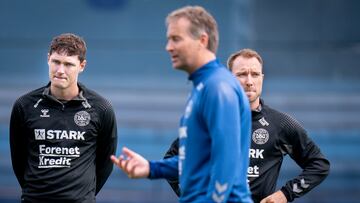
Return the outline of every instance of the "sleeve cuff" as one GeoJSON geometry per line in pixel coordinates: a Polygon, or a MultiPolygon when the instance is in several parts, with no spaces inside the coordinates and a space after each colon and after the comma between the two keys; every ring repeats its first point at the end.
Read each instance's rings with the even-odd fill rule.
{"type": "Polygon", "coordinates": [[[293,198],[291,198],[291,193],[288,189],[288,187],[287,189],[284,185],[281,189],[281,190],[285,196],[288,202],[292,202],[293,200],[293,198]]]}
{"type": "Polygon", "coordinates": [[[155,179],[157,174],[156,169],[157,168],[155,163],[153,162],[155,161],[148,161],[149,163],[149,173],[148,178],[151,179],[155,179]]]}

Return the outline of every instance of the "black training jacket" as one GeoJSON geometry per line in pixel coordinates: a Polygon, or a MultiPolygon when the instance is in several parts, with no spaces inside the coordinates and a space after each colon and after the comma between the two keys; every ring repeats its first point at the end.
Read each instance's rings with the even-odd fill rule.
{"type": "Polygon", "coordinates": [[[11,116],[10,127],[10,144],[13,169],[22,189],[22,202],[95,202],[95,196],[100,190],[106,181],[112,170],[113,165],[109,157],[116,152],[117,140],[117,128],[114,112],[109,102],[91,90],[79,83],[80,92],[78,96],[72,100],[63,103],[59,101],[50,94],[50,83],[46,86],[42,87],[20,97],[14,104],[11,116]]]}
{"type": "MultiPolygon", "coordinates": [[[[260,111],[252,111],[252,123],[251,146],[249,154],[250,158],[250,162],[248,170],[248,178],[253,199],[255,203],[260,202],[262,199],[276,191],[276,185],[284,155],[288,155],[302,168],[302,172],[291,180],[287,181],[285,185],[281,187],[281,191],[285,194],[286,198],[290,202],[296,198],[300,197],[308,192],[323,181],[329,173],[330,166],[329,162],[320,151],[319,147],[310,139],[302,126],[293,118],[286,114],[275,110],[269,107],[261,100],[262,107],[260,111]]],[[[170,149],[166,152],[165,159],[178,154],[178,139],[172,143],[170,149]]],[[[178,180],[168,180],[174,191],[179,195],[180,191],[178,184],[178,180]]]]}

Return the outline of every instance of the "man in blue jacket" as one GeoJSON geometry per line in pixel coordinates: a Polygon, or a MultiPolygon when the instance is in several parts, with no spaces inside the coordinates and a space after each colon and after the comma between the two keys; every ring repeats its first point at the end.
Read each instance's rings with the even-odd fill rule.
{"type": "Polygon", "coordinates": [[[194,86],[186,106],[184,114],[180,121],[179,134],[179,155],[171,158],[158,161],[148,161],[138,154],[126,148],[123,149],[123,154],[118,158],[111,156],[112,161],[132,178],[142,178],[147,177],[151,179],[162,178],[172,178],[179,177],[181,190],[180,202],[252,202],[246,176],[249,162],[249,152],[251,119],[249,101],[239,84],[229,71],[216,59],[216,52],[218,45],[218,33],[216,21],[206,10],[198,6],[188,6],[174,11],[168,15],[166,20],[167,30],[167,42],[166,49],[170,54],[173,67],[187,72],[194,86]]]}

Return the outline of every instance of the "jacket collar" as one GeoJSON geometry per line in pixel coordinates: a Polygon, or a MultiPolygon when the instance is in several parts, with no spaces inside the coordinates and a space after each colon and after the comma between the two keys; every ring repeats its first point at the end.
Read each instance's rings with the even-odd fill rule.
{"type": "Polygon", "coordinates": [[[260,98],[260,104],[258,109],[257,110],[253,110],[251,111],[253,119],[257,119],[258,117],[262,116],[264,110],[265,104],[263,100],[263,99],[260,98]]]}
{"type": "Polygon", "coordinates": [[[194,86],[196,86],[205,78],[209,75],[217,68],[222,67],[218,59],[213,59],[215,60],[212,60],[207,63],[199,68],[194,72],[190,75],[188,79],[192,81],[193,81],[194,86]]]}
{"type": "MultiPolygon", "coordinates": [[[[87,91],[86,87],[83,84],[79,83],[78,84],[79,90],[79,94],[70,101],[81,101],[84,107],[87,108],[91,108],[91,106],[88,102],[88,101],[84,95],[86,95],[87,91]]],[[[51,82],[49,82],[45,87],[43,92],[42,93],[43,97],[54,101],[59,103],[63,103],[60,101],[52,95],[51,96],[50,88],[51,82]]]]}

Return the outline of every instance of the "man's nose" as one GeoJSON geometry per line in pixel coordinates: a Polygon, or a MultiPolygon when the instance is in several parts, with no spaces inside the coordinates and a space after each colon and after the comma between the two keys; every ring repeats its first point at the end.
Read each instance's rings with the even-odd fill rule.
{"type": "Polygon", "coordinates": [[[167,50],[165,51],[171,52],[173,49],[172,43],[168,41],[165,48],[167,50]]]}
{"type": "Polygon", "coordinates": [[[65,68],[64,64],[59,64],[56,70],[57,73],[64,73],[65,72],[65,68]]]}
{"type": "Polygon", "coordinates": [[[248,86],[252,86],[253,84],[253,79],[251,75],[252,74],[248,74],[246,77],[246,83],[248,86]]]}

